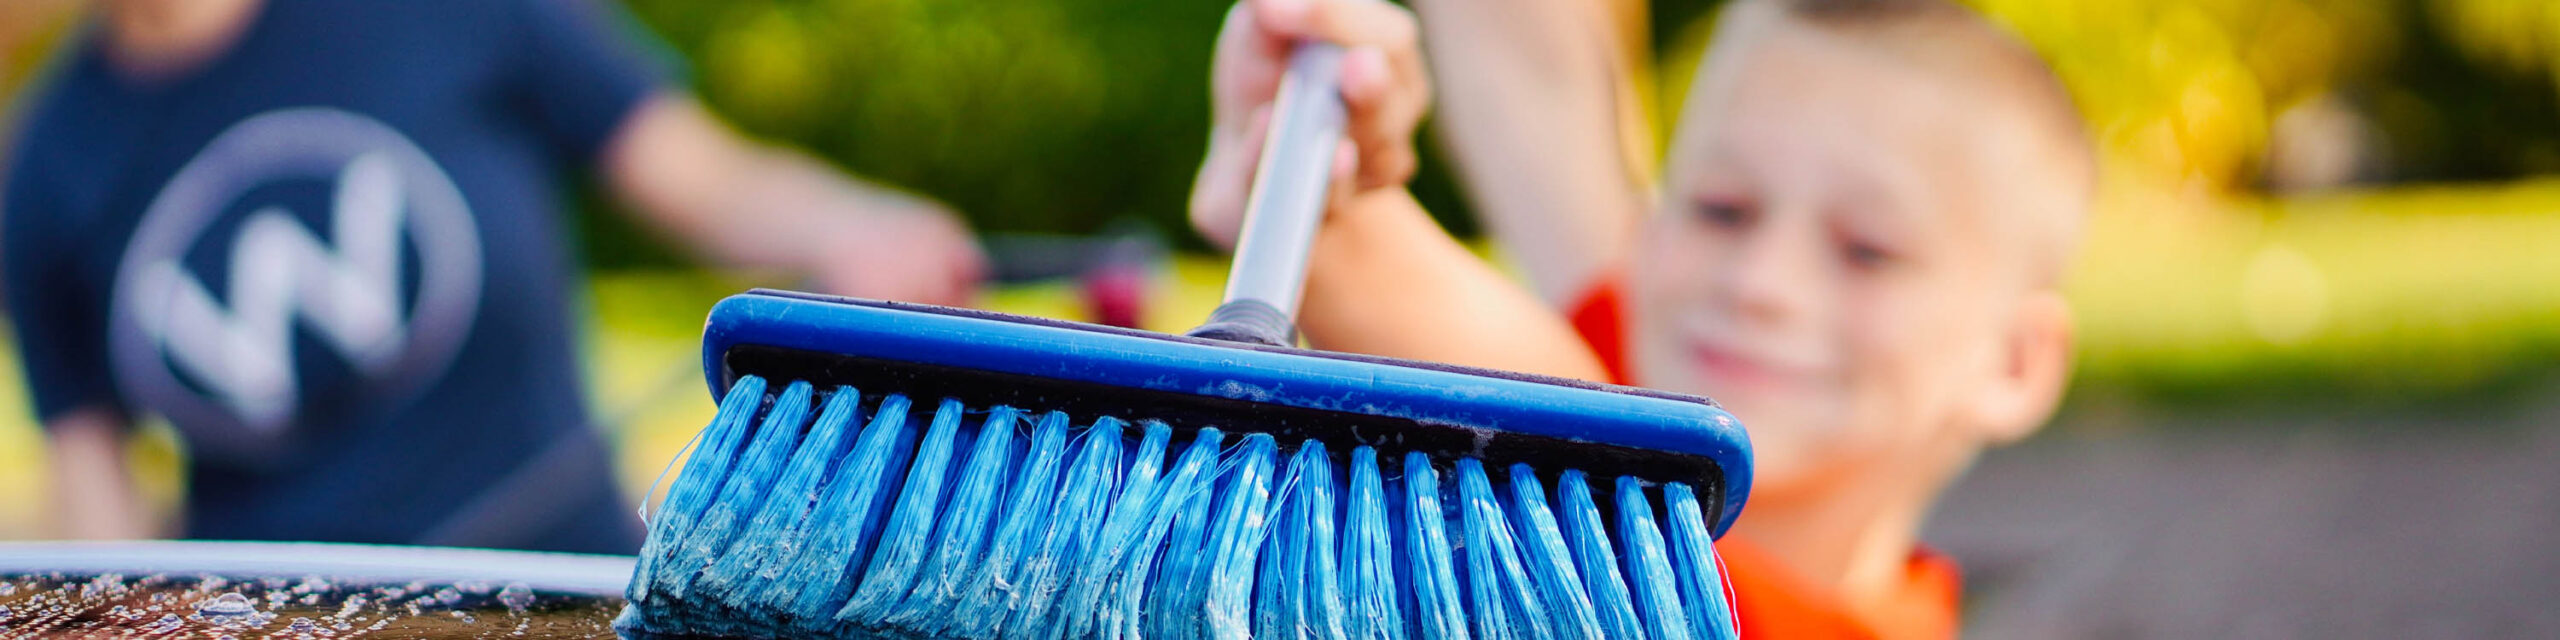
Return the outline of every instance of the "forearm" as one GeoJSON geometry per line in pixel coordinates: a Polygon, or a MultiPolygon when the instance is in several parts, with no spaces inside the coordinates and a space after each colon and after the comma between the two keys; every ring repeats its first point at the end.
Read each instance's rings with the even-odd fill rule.
{"type": "Polygon", "coordinates": [[[706,259],[726,265],[753,268],[799,269],[819,251],[816,240],[830,235],[810,232],[811,226],[830,227],[847,223],[814,214],[825,208],[808,205],[832,197],[845,197],[855,191],[814,167],[814,161],[737,138],[686,95],[672,93],[655,97],[636,109],[616,139],[607,157],[606,174],[618,196],[666,235],[706,259]]]}
{"type": "Polygon", "coordinates": [[[1595,380],[1606,379],[1602,366],[1562,317],[1451,239],[1403,189],[1382,189],[1360,197],[1330,214],[1316,244],[1299,322],[1312,344],[1324,349],[1595,380]]]}
{"type": "Polygon", "coordinates": [[[1580,292],[1623,248],[1649,201],[1650,136],[1634,86],[1636,64],[1611,3],[1564,0],[1416,0],[1425,36],[1432,50],[1434,80],[1444,96],[1436,123],[1475,207],[1501,249],[1518,264],[1534,289],[1549,302],[1561,304],[1580,292]]]}
{"type": "Polygon", "coordinates": [[[712,221],[687,239],[715,260],[734,266],[782,269],[806,272],[816,270],[839,240],[861,231],[866,221],[860,214],[924,208],[921,200],[882,186],[866,183],[831,169],[810,156],[778,148],[752,146],[734,166],[735,176],[705,193],[704,201],[697,206],[707,212],[692,218],[712,221]]]}
{"type": "Polygon", "coordinates": [[[835,294],[949,305],[968,302],[984,263],[966,227],[937,203],[857,179],[802,153],[750,141],[730,131],[685,94],[668,94],[650,100],[624,124],[604,163],[612,186],[644,219],[708,260],[734,267],[773,269],[802,278],[805,283],[835,294]]]}
{"type": "Polygon", "coordinates": [[[132,539],[152,537],[155,532],[149,512],[131,478],[124,457],[124,429],[119,418],[100,410],[83,410],[57,418],[47,425],[52,503],[58,535],[72,539],[132,539]]]}

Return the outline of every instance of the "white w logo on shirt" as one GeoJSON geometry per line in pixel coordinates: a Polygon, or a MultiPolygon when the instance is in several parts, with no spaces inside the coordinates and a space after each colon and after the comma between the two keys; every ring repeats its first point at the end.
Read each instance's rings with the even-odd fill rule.
{"type": "Polygon", "coordinates": [[[473,212],[457,186],[429,155],[401,133],[363,114],[327,107],[291,107],[253,115],[214,137],[169,179],[142,215],[118,263],[108,326],[113,369],[128,408],[157,412],[186,434],[193,456],[257,465],[283,460],[319,394],[350,412],[399,408],[442,379],[459,356],[477,320],[482,283],[481,241],[473,212]],[[323,182],[326,211],[300,210],[250,200],[261,188],[303,181],[323,182]],[[296,365],[316,360],[296,345],[317,345],[347,366],[299,370],[296,365]],[[205,266],[202,257],[228,262],[205,266]]]}
{"type": "Polygon", "coordinates": [[[272,430],[292,415],[299,403],[292,322],[298,313],[322,340],[360,370],[372,374],[395,363],[408,336],[401,298],[401,244],[405,201],[400,173],[390,156],[371,152],[350,160],[338,174],[332,204],[330,242],[317,237],[285,209],[269,206],[246,217],[230,250],[228,294],[218,299],[175,259],[161,259],[144,267],[142,286],[168,293],[165,322],[146,323],[146,333],[162,346],[171,360],[253,427],[272,430]]]}

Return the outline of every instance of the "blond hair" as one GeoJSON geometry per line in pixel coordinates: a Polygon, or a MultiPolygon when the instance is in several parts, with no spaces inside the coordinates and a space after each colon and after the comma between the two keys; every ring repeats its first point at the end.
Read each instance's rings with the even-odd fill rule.
{"type": "MultiPolygon", "coordinates": [[[[1978,89],[1977,93],[2017,106],[2018,112],[2074,166],[2084,184],[2095,184],[2096,150],[2076,101],[2055,72],[2023,39],[1980,13],[1953,0],[1736,0],[1719,26],[1701,74],[1709,73],[1718,54],[1745,47],[1773,25],[1801,27],[1883,50],[1925,72],[1978,89]]],[[[2038,240],[2031,258],[2041,279],[2056,279],[2077,247],[2085,210],[2054,211],[2029,221],[2038,240]]],[[[1718,85],[1702,75],[1695,88],[1702,89],[1718,85]]]]}

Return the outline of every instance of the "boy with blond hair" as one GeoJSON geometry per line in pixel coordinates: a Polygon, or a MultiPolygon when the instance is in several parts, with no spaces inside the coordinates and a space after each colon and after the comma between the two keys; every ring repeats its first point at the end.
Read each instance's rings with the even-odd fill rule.
{"type": "Polygon", "coordinates": [[[1214,72],[1216,124],[1193,198],[1194,222],[1212,239],[1232,236],[1288,42],[1320,38],[1347,46],[1342,90],[1352,123],[1337,164],[1333,204],[1316,248],[1300,323],[1320,348],[1580,376],[1714,396],[1748,424],[1756,452],[1755,489],[1724,550],[1746,638],[1952,637],[1960,591],[1953,563],[1919,546],[1918,531],[1935,498],[1983,449],[2031,434],[2054,410],[2068,377],[2072,319],[2058,287],[2094,186],[2092,151],[2069,97],[2034,53],[1977,14],[1945,0],[1740,0],[1727,10],[1687,99],[1653,212],[1551,212],[1630,222],[1589,231],[1609,238],[1503,237],[1505,244],[1603,247],[1601,251],[1546,250],[1586,280],[1559,315],[1472,257],[1434,226],[1403,185],[1412,170],[1411,133],[1431,100],[1412,17],[1398,8],[1365,0],[1249,0],[1231,14],[1214,72]]]}

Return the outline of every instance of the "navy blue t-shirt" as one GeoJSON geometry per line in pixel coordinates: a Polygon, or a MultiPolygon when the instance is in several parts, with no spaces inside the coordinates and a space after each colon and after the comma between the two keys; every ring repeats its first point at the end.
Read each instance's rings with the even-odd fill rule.
{"type": "Polygon", "coordinates": [[[574,265],[562,204],[565,178],[592,167],[625,117],[666,83],[664,75],[608,10],[583,0],[265,0],[243,34],[223,53],[173,77],[138,76],[112,61],[94,25],[66,56],[27,113],[0,211],[0,272],[39,419],[83,409],[166,416],[190,450],[185,535],[198,538],[318,540],[618,552],[637,547],[635,520],[611,480],[608,452],[586,416],[570,321],[574,265]]]}

